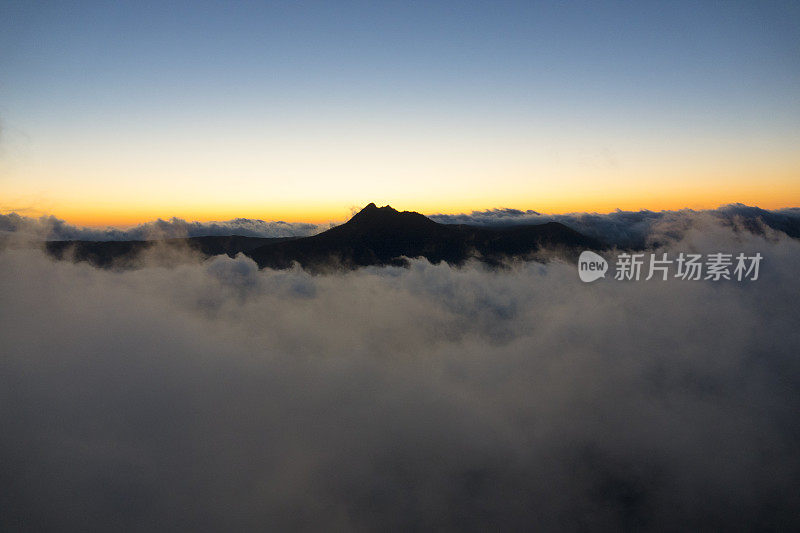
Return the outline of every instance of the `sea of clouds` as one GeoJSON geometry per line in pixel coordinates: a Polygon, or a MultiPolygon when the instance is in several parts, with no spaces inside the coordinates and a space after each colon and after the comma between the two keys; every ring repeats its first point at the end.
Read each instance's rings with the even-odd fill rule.
{"type": "Polygon", "coordinates": [[[757,281],[579,281],[574,263],[515,262],[498,271],[473,262],[461,268],[414,259],[408,268],[372,268],[314,276],[300,269],[261,271],[244,255],[117,272],[51,259],[36,249],[16,248],[0,252],[0,529],[79,531],[450,530],[796,530],[800,525],[800,305],[800,242],[773,228],[694,212],[650,223],[644,241],[662,243],[659,252],[760,252],[764,257],[757,281]]]}

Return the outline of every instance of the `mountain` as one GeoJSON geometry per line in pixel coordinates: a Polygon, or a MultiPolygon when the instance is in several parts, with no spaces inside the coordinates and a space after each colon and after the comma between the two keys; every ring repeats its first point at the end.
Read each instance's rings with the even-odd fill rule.
{"type": "Polygon", "coordinates": [[[317,268],[332,264],[351,268],[372,265],[403,264],[405,258],[424,257],[434,263],[444,261],[453,264],[460,264],[473,256],[493,264],[507,257],[526,256],[543,248],[571,250],[602,247],[601,243],[583,235],[557,222],[501,228],[440,224],[416,212],[398,211],[389,206],[379,207],[372,202],[347,222],[317,235],[280,242],[265,244],[246,253],[261,267],[287,268],[295,261],[307,268],[317,268]]]}
{"type": "Polygon", "coordinates": [[[316,235],[307,237],[267,238],[236,236],[214,236],[156,241],[52,241],[45,243],[45,250],[54,258],[88,262],[102,268],[131,268],[141,265],[143,252],[178,252],[172,255],[161,253],[161,260],[178,261],[186,250],[203,257],[226,254],[233,258],[240,252],[250,257],[262,268],[289,268],[295,261],[311,271],[333,267],[353,268],[372,265],[403,265],[407,258],[423,257],[434,263],[443,261],[453,264],[460,264],[473,257],[494,265],[509,257],[527,257],[542,249],[557,250],[576,256],[576,250],[603,248],[601,243],[557,222],[509,227],[486,227],[438,223],[416,212],[398,211],[389,206],[379,207],[372,202],[346,222],[316,235]]]}

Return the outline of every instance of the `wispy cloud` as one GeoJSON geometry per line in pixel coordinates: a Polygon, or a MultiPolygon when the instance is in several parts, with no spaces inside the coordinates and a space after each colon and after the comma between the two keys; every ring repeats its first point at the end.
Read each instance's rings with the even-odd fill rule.
{"type": "Polygon", "coordinates": [[[768,210],[742,204],[730,204],[711,210],[624,211],[620,210],[606,214],[589,213],[545,214],[530,210],[524,211],[513,209],[493,209],[465,214],[436,214],[429,217],[440,223],[503,226],[526,224],[539,224],[552,221],[560,222],[586,235],[600,239],[609,244],[624,247],[639,247],[652,245],[662,239],[679,237],[681,227],[685,229],[701,224],[708,225],[718,223],[745,230],[760,232],[766,227],[796,238],[800,237],[800,208],[791,208],[776,210],[768,210]]]}
{"type": "Polygon", "coordinates": [[[53,216],[44,216],[37,218],[25,216],[14,212],[0,215],[0,232],[16,233],[47,240],[89,240],[98,241],[121,240],[142,240],[158,238],[172,238],[225,235],[237,235],[257,237],[282,237],[311,235],[327,229],[330,224],[292,223],[281,221],[265,221],[257,219],[238,218],[226,221],[200,222],[190,222],[174,217],[168,220],[160,219],[135,226],[129,229],[107,228],[103,229],[75,226],[53,216]]]}

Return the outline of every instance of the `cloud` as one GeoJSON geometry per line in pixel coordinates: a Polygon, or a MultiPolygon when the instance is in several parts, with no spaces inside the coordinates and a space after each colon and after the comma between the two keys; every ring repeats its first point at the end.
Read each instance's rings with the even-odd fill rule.
{"type": "Polygon", "coordinates": [[[436,214],[429,217],[440,223],[459,224],[471,224],[487,226],[505,226],[525,224],[538,224],[554,221],[562,223],[586,235],[599,239],[613,246],[624,247],[646,247],[658,242],[656,235],[662,237],[679,238],[683,231],[696,224],[708,225],[721,224],[744,230],[763,233],[765,227],[785,233],[793,238],[800,238],[800,208],[789,208],[777,210],[767,210],[741,204],[730,204],[713,210],[641,211],[617,211],[606,214],[589,213],[545,214],[530,210],[524,211],[513,209],[494,209],[454,215],[436,214]],[[660,229],[669,225],[677,233],[670,236],[663,234],[660,229]],[[677,226],[683,224],[683,229],[677,226]]]}
{"type": "Polygon", "coordinates": [[[0,233],[22,235],[32,238],[46,240],[81,240],[104,241],[141,240],[161,238],[174,238],[227,235],[236,235],[256,237],[282,237],[311,235],[327,229],[331,226],[306,223],[290,223],[282,221],[265,221],[256,219],[238,218],[226,221],[204,222],[190,222],[174,217],[169,220],[158,219],[126,229],[107,228],[103,229],[74,226],[51,215],[37,218],[23,216],[16,213],[0,214],[0,233]]]}
{"type": "Polygon", "coordinates": [[[4,465],[0,483],[0,529],[117,530],[487,530],[605,530],[798,529],[800,458],[796,450],[800,388],[798,281],[800,242],[780,235],[740,232],[711,218],[710,226],[692,225],[664,247],[671,252],[737,250],[765,255],[758,282],[580,282],[573,264],[520,262],[495,272],[473,263],[459,269],[412,260],[409,268],[370,268],[316,277],[301,270],[261,270],[243,256],[118,272],[53,261],[34,249],[0,251],[0,448],[4,465]]]}

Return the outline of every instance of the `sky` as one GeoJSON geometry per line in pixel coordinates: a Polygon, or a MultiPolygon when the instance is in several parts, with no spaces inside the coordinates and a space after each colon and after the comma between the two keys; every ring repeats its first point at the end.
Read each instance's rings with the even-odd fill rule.
{"type": "Polygon", "coordinates": [[[236,217],[315,222],[340,219],[369,202],[428,213],[455,213],[501,207],[553,212],[710,208],[737,201],[770,209],[800,205],[800,5],[796,2],[145,2],[43,2],[6,0],[0,4],[0,213],[53,214],[73,224],[125,226],[174,215],[189,220],[223,220],[236,217]]]}

